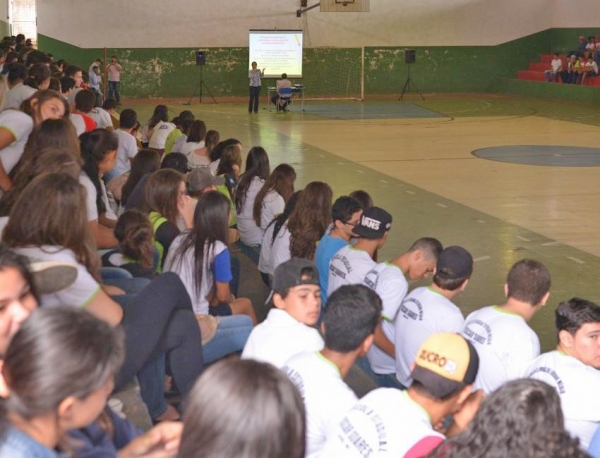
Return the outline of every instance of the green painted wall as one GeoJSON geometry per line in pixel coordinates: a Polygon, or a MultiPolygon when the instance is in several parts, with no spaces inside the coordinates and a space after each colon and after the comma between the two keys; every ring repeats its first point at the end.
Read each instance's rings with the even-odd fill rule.
{"type": "Polygon", "coordinates": [[[530,81],[520,80],[512,78],[497,78],[494,89],[498,92],[526,96],[554,99],[563,100],[573,103],[600,104],[600,91],[598,87],[584,86],[561,84],[551,84],[543,82],[530,81]]]}
{"type": "MultiPolygon", "coordinates": [[[[576,42],[581,30],[567,29],[551,29],[496,46],[430,47],[417,47],[417,61],[411,68],[412,78],[422,92],[489,92],[504,86],[497,84],[497,77],[515,78],[518,70],[526,68],[529,62],[536,61],[541,53],[549,53],[562,43],[576,42]]],[[[187,48],[145,49],[107,49],[108,56],[117,55],[126,70],[122,76],[122,91],[125,95],[139,97],[188,97],[197,94],[200,78],[200,68],[194,64],[195,49],[187,48]]],[[[361,48],[306,48],[304,55],[304,77],[302,81],[307,87],[307,96],[360,96],[361,48]]],[[[204,82],[216,97],[243,96],[247,93],[248,48],[211,48],[206,50],[207,64],[202,70],[204,82]]],[[[404,62],[404,47],[367,47],[365,51],[365,95],[400,93],[407,75],[408,67],[404,62]]],[[[82,49],[40,34],[39,49],[52,53],[58,58],[64,58],[86,69],[95,58],[104,54],[102,49],[82,49]]]]}

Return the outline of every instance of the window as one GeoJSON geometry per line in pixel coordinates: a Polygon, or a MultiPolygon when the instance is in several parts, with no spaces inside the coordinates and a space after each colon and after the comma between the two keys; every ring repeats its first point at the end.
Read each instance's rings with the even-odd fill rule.
{"type": "Polygon", "coordinates": [[[13,35],[24,34],[26,38],[31,39],[34,45],[37,44],[37,29],[36,6],[36,0],[10,0],[9,19],[13,35]]]}

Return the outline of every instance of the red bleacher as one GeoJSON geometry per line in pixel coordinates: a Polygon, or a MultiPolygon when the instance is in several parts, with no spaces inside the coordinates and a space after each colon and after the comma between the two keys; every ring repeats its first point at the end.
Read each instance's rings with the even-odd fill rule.
{"type": "MultiPolygon", "coordinates": [[[[549,54],[545,54],[540,56],[540,62],[534,62],[529,64],[529,68],[526,70],[520,70],[518,73],[518,79],[524,80],[545,82],[546,78],[544,72],[550,68],[550,64],[555,55],[549,54]]],[[[600,77],[595,77],[593,78],[586,78],[583,85],[586,86],[595,86],[600,87],[600,77]]],[[[563,60],[563,66],[566,66],[566,56],[563,55],[559,57],[563,60]]]]}

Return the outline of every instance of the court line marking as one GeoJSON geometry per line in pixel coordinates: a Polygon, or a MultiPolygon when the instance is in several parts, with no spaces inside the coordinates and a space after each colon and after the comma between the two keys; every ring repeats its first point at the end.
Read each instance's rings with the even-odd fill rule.
{"type": "Polygon", "coordinates": [[[521,240],[526,242],[530,242],[531,240],[527,238],[517,235],[516,234],[516,238],[517,238],[521,240]]]}
{"type": "Polygon", "coordinates": [[[473,259],[474,262],[477,262],[486,260],[491,259],[491,256],[487,255],[486,255],[473,259]]]}
{"type": "Polygon", "coordinates": [[[388,182],[385,180],[381,179],[380,182],[387,184],[388,182]]]}
{"type": "Polygon", "coordinates": [[[484,220],[480,220],[479,219],[475,220],[475,221],[481,224],[485,224],[485,221],[484,220]]]}
{"type": "Polygon", "coordinates": [[[552,241],[554,242],[547,242],[542,244],[542,246],[554,246],[561,245],[561,243],[556,241],[552,241]]]}
{"type": "Polygon", "coordinates": [[[586,262],[579,259],[575,257],[572,257],[568,256],[567,259],[571,260],[579,264],[585,264],[586,262]]]}
{"type": "Polygon", "coordinates": [[[406,190],[408,191],[404,191],[407,193],[413,195],[417,194],[416,193],[412,191],[406,190]]]}
{"type": "Polygon", "coordinates": [[[360,170],[357,169],[356,172],[363,174],[366,173],[364,171],[360,170]]]}
{"type": "Polygon", "coordinates": [[[441,203],[437,203],[436,205],[443,208],[448,208],[447,206],[441,203]]]}

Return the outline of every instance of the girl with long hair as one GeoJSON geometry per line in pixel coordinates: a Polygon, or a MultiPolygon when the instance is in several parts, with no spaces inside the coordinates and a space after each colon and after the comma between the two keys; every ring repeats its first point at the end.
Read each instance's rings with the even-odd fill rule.
{"type": "Polygon", "coordinates": [[[180,152],[187,156],[190,168],[209,167],[211,162],[209,157],[208,150],[205,145],[206,127],[205,123],[200,120],[194,120],[191,124],[187,131],[187,140],[183,145],[180,152]]]}
{"type": "MultiPolygon", "coordinates": [[[[161,169],[150,175],[144,187],[144,193],[142,205],[143,211],[149,215],[149,219],[153,227],[155,239],[155,246],[158,251],[160,260],[159,272],[164,264],[167,254],[172,243],[181,232],[178,226],[178,219],[181,218],[186,229],[192,229],[194,222],[194,213],[196,202],[188,194],[184,175],[172,169],[161,169]]],[[[170,153],[170,156],[177,153],[170,153]]]]}
{"type": "Polygon", "coordinates": [[[142,179],[142,177],[147,176],[160,168],[160,155],[153,150],[147,149],[142,149],[137,154],[133,160],[130,173],[122,189],[121,198],[121,202],[123,206],[126,206],[129,197],[138,184],[142,179]]]}
{"type": "Polygon", "coordinates": [[[13,186],[9,174],[22,157],[29,136],[35,126],[47,119],[58,119],[68,116],[69,109],[67,104],[58,93],[50,90],[36,92],[28,99],[22,103],[20,110],[4,110],[0,114],[0,187],[4,192],[13,186]]]}
{"type": "Polygon", "coordinates": [[[218,131],[214,130],[208,130],[205,137],[205,146],[207,149],[209,159],[212,152],[219,142],[220,140],[220,135],[218,131]]]}
{"type": "Polygon", "coordinates": [[[294,257],[312,260],[316,249],[316,245],[322,237],[331,221],[332,189],[324,182],[311,182],[306,187],[301,195],[293,212],[274,241],[272,246],[269,265],[273,271],[282,263],[294,257]]]}
{"type": "Polygon", "coordinates": [[[427,455],[428,458],[491,458],[516,457],[539,458],[583,458],[587,455],[579,449],[577,439],[571,437],[564,427],[564,420],[559,396],[555,389],[543,382],[531,379],[522,379],[508,382],[483,400],[480,408],[467,428],[460,434],[448,439],[432,452],[427,455]]]}
{"type": "Polygon", "coordinates": [[[188,407],[184,417],[184,428],[178,458],[219,458],[226,457],[247,458],[303,458],[305,453],[305,436],[306,426],[304,405],[298,391],[285,374],[271,365],[251,360],[226,360],[213,366],[199,379],[191,393],[188,407]]]}
{"type": "Polygon", "coordinates": [[[87,208],[89,220],[93,220],[95,215],[99,224],[108,228],[114,228],[117,217],[115,212],[110,206],[106,189],[102,177],[113,169],[116,162],[118,143],[118,138],[115,134],[104,129],[97,129],[91,132],[87,132],[80,135],[81,154],[83,162],[83,170],[88,179],[82,178],[81,184],[85,186],[88,193],[88,199],[87,204],[93,208],[87,208]],[[94,186],[89,186],[90,181],[94,186]]]}
{"type": "Polygon", "coordinates": [[[165,354],[178,390],[185,396],[203,367],[200,331],[193,314],[189,295],[177,275],[169,273],[157,277],[138,294],[109,296],[99,282],[99,256],[87,220],[85,210],[86,192],[76,179],[64,174],[46,174],[36,178],[23,191],[15,203],[3,234],[3,242],[20,254],[43,261],[70,263],[77,267],[77,276],[74,284],[59,292],[41,295],[41,305],[48,307],[66,304],[73,307],[83,308],[115,327],[121,325],[126,331],[127,360],[118,374],[117,386],[121,387],[137,375],[140,384],[142,397],[148,406],[153,419],[162,419],[169,412],[162,390],[163,382],[159,371],[165,372],[165,354]]]}
{"type": "Polygon", "coordinates": [[[210,155],[211,164],[210,167],[211,172],[215,175],[217,175],[217,171],[220,163],[221,158],[226,147],[234,145],[238,148],[241,156],[242,145],[240,141],[234,138],[230,138],[220,142],[211,150],[210,155]]]}
{"type": "Polygon", "coordinates": [[[114,387],[114,377],[124,358],[123,334],[85,311],[63,308],[37,310],[24,322],[11,340],[3,362],[2,374],[7,390],[7,396],[3,403],[2,425],[5,429],[0,446],[0,455],[15,457],[37,456],[60,457],[55,449],[60,447],[68,451],[65,439],[69,430],[86,426],[95,420],[104,408],[108,398],[114,387]]]}
{"type": "Polygon", "coordinates": [[[148,140],[148,147],[155,150],[162,155],[164,152],[166,140],[169,134],[175,129],[175,125],[168,120],[168,108],[164,105],[160,105],[155,108],[155,113],[149,122],[148,126],[148,130],[146,135],[148,140]]]}
{"type": "Polygon", "coordinates": [[[230,206],[227,198],[217,191],[210,191],[202,194],[198,202],[193,229],[177,237],[171,245],[165,264],[165,270],[177,273],[182,279],[191,298],[195,313],[201,315],[211,314],[215,316],[248,315],[256,325],[256,317],[250,301],[245,298],[236,298],[232,296],[230,286],[232,278],[230,254],[227,243],[230,206]]]}
{"type": "Polygon", "coordinates": [[[263,281],[268,285],[270,285],[270,276],[272,276],[274,272],[274,268],[271,267],[271,255],[274,242],[279,235],[295,208],[299,198],[303,191],[296,191],[290,198],[286,204],[283,212],[275,217],[268,225],[264,234],[259,258],[258,269],[261,273],[263,281]]]}
{"type": "MultiPolygon", "coordinates": [[[[263,233],[259,225],[256,224],[253,217],[254,204],[258,193],[270,175],[270,168],[269,159],[266,151],[261,147],[252,147],[249,152],[246,161],[246,169],[244,173],[240,178],[235,190],[234,198],[238,229],[239,230],[241,243],[249,247],[256,247],[261,244],[263,233]]],[[[256,264],[258,261],[258,251],[253,260],[256,264]]]]}
{"type": "Polygon", "coordinates": [[[141,143],[144,148],[148,148],[148,145],[150,137],[148,135],[156,125],[160,122],[168,122],[168,109],[166,105],[160,105],[155,106],[153,113],[148,122],[144,127],[142,133],[141,143]]]}
{"type": "Polygon", "coordinates": [[[260,227],[263,235],[268,225],[275,217],[283,212],[286,204],[294,192],[294,184],[296,177],[296,173],[293,167],[288,164],[279,164],[273,171],[256,196],[253,211],[253,218],[256,225],[260,227]]]}

